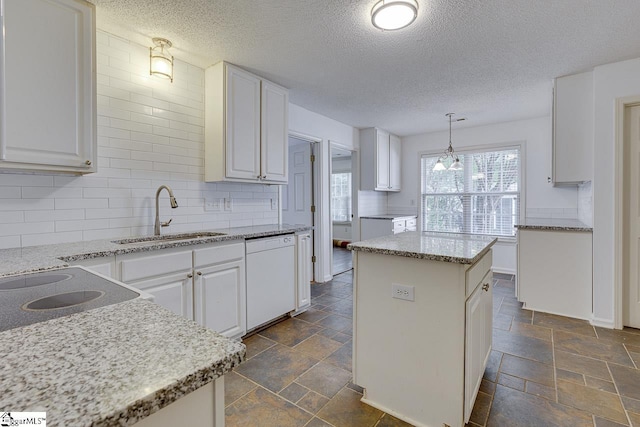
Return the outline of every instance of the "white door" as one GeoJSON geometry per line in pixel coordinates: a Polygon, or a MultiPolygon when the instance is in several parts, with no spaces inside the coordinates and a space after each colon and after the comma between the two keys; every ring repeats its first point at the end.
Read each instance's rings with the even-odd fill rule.
{"type": "Polygon", "coordinates": [[[311,208],[312,204],[312,174],[311,151],[311,142],[300,140],[291,136],[289,139],[289,171],[288,184],[282,188],[282,208],[283,222],[289,224],[301,224],[312,226],[313,220],[311,208]]]}
{"type": "Polygon", "coordinates": [[[625,161],[624,168],[625,172],[624,193],[623,197],[626,212],[625,229],[622,235],[626,236],[627,255],[625,259],[625,287],[624,298],[627,303],[623,321],[624,325],[640,329],[640,200],[640,105],[626,109],[625,116],[626,136],[624,157],[625,161]]]}
{"type": "Polygon", "coordinates": [[[231,65],[225,63],[226,83],[226,176],[230,178],[249,179],[255,181],[260,177],[260,106],[261,84],[260,79],[253,75],[231,65]]]}
{"type": "Polygon", "coordinates": [[[376,190],[388,191],[390,186],[389,177],[389,158],[390,154],[389,145],[389,134],[380,130],[376,130],[376,190]]]}
{"type": "Polygon", "coordinates": [[[244,277],[245,273],[243,260],[236,260],[226,263],[197,269],[195,279],[195,306],[194,317],[196,322],[229,338],[237,338],[243,336],[246,331],[245,324],[246,320],[245,307],[245,282],[244,277]]]}
{"type": "Polygon", "coordinates": [[[389,184],[390,190],[397,191],[401,191],[401,139],[394,135],[389,135],[389,184]]]}
{"type": "Polygon", "coordinates": [[[94,6],[88,3],[69,0],[2,0],[0,6],[3,10],[2,42],[4,50],[0,52],[0,93],[2,105],[0,109],[0,161],[66,167],[83,172],[95,171],[95,73],[94,6]]]}
{"type": "Polygon", "coordinates": [[[270,182],[281,182],[286,183],[288,178],[287,172],[288,154],[288,90],[267,81],[262,81],[262,94],[261,99],[262,107],[261,116],[262,120],[261,141],[261,166],[262,180],[270,182]]]}

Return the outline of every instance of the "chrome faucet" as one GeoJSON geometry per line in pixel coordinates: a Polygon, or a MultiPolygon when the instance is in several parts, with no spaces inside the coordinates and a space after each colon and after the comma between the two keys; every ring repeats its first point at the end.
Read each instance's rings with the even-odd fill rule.
{"type": "Polygon", "coordinates": [[[178,204],[170,187],[165,185],[161,185],[158,189],[156,193],[155,200],[155,216],[154,235],[160,235],[160,227],[166,227],[170,225],[172,218],[169,221],[161,223],[159,219],[159,196],[162,189],[166,189],[168,191],[170,198],[170,202],[171,208],[177,208],[178,204]]]}

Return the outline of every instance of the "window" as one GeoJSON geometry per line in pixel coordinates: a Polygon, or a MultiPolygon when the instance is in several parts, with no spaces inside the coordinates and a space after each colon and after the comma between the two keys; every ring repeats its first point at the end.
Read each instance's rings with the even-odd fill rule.
{"type": "MultiPolygon", "coordinates": [[[[485,151],[470,151],[457,153],[464,167],[461,171],[432,171],[439,155],[423,155],[421,159],[422,190],[421,195],[421,211],[422,231],[432,231],[479,234],[510,237],[515,236],[515,225],[519,217],[520,205],[520,147],[511,147],[485,151]]],[[[447,168],[451,162],[448,158],[443,162],[447,168]]]]}
{"type": "Polygon", "coordinates": [[[351,180],[352,174],[350,173],[333,173],[331,179],[331,211],[332,221],[351,221],[351,192],[352,194],[351,180]]]}

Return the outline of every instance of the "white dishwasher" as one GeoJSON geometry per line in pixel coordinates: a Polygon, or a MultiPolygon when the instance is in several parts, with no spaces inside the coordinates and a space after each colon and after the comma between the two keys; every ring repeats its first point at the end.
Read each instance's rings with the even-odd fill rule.
{"type": "Polygon", "coordinates": [[[293,234],[273,237],[259,238],[246,241],[246,262],[247,290],[246,294],[247,304],[247,331],[295,310],[295,252],[294,248],[295,240],[293,234]]]}

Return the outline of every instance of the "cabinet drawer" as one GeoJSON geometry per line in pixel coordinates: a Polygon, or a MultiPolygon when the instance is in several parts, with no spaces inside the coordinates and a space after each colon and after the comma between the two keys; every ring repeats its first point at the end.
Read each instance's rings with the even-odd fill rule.
{"type": "Polygon", "coordinates": [[[157,276],[161,276],[180,271],[192,269],[192,250],[187,251],[175,252],[155,255],[149,255],[138,258],[128,259],[121,261],[121,280],[126,283],[146,278],[157,276]]]}
{"type": "Polygon", "coordinates": [[[393,230],[394,234],[401,233],[405,231],[406,231],[406,221],[404,220],[394,220],[393,223],[393,230]]]}
{"type": "Polygon", "coordinates": [[[215,264],[237,259],[243,259],[245,254],[245,242],[237,242],[230,244],[221,244],[194,250],[194,267],[196,268],[207,265],[215,264]]]}
{"type": "Polygon", "coordinates": [[[410,231],[415,231],[416,228],[417,220],[416,218],[413,218],[406,220],[406,228],[409,229],[413,229],[410,231]]]}
{"type": "Polygon", "coordinates": [[[467,297],[473,292],[476,287],[482,280],[491,268],[492,264],[492,252],[491,250],[475,264],[472,265],[466,272],[466,295],[467,297]]]}

